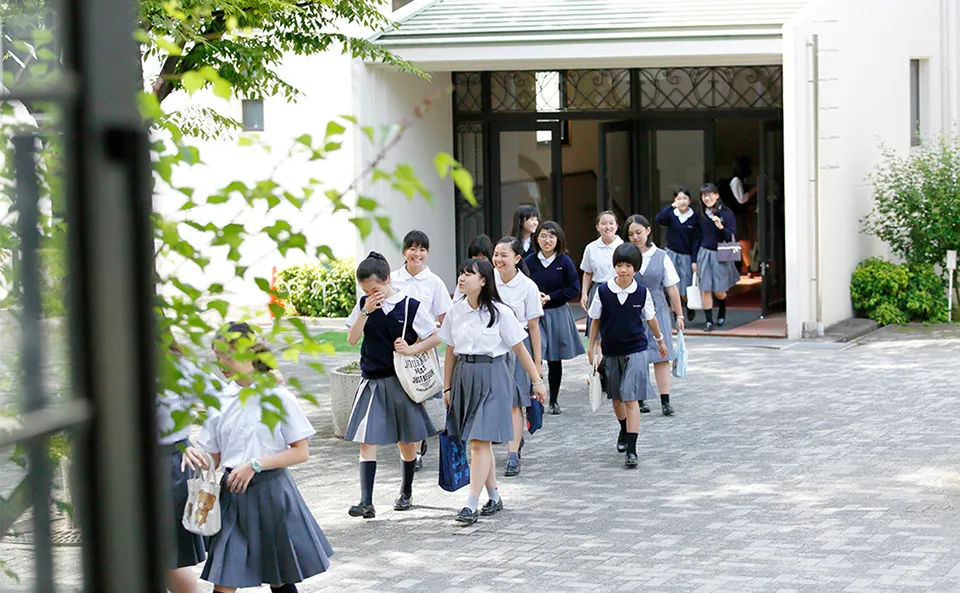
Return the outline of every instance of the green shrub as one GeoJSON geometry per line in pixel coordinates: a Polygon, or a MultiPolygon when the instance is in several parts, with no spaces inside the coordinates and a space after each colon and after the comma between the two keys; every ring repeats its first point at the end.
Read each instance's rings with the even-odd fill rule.
{"type": "Polygon", "coordinates": [[[353,259],[340,259],[316,264],[308,264],[293,266],[278,273],[277,289],[285,303],[290,314],[308,317],[347,317],[356,303],[355,265],[353,259]]]}
{"type": "Polygon", "coordinates": [[[874,320],[880,325],[899,324],[911,322],[939,322],[946,321],[945,283],[938,275],[931,264],[898,265],[880,258],[870,258],[860,263],[854,273],[850,288],[853,305],[857,313],[874,320]]]}

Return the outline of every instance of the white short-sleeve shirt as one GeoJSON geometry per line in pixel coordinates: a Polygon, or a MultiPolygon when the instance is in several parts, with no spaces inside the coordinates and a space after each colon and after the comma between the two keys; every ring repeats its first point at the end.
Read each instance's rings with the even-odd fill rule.
{"type": "Polygon", "coordinates": [[[197,399],[197,391],[196,386],[198,381],[204,394],[216,398],[224,388],[224,383],[217,377],[204,371],[191,361],[184,358],[177,358],[174,363],[181,375],[177,382],[179,387],[176,391],[168,389],[157,397],[158,428],[160,436],[159,445],[170,445],[189,438],[192,426],[191,424],[175,432],[175,422],[171,416],[172,412],[188,410],[197,399]]]}
{"type": "MultiPolygon", "coordinates": [[[[636,292],[638,285],[635,279],[627,289],[621,289],[614,279],[607,282],[608,288],[615,294],[622,305],[625,302],[630,294],[636,292]]],[[[655,311],[654,302],[648,289],[642,311],[645,320],[649,320],[655,318],[655,311]]],[[[602,304],[600,298],[594,298],[591,304],[588,315],[592,319],[600,319],[602,312],[602,304]]]]}
{"type": "MultiPolygon", "coordinates": [[[[412,321],[412,326],[417,335],[423,340],[425,340],[434,334],[437,330],[434,320],[427,307],[421,304],[416,313],[412,321]]],[[[380,307],[384,314],[388,314],[409,295],[397,290],[393,295],[382,302],[380,307]]],[[[345,323],[348,328],[352,327],[360,316],[360,306],[359,299],[345,323]]]]}
{"type": "Polygon", "coordinates": [[[615,236],[614,240],[608,245],[603,242],[601,237],[588,244],[585,249],[580,267],[582,271],[593,275],[592,282],[606,282],[615,277],[615,270],[612,262],[615,249],[624,242],[619,236],[615,236]]]}
{"type": "Polygon", "coordinates": [[[745,192],[743,183],[741,179],[737,177],[733,177],[730,182],[730,188],[736,200],[741,204],[745,204],[748,200],[747,192],[745,192]]]}
{"type": "Polygon", "coordinates": [[[535,282],[519,271],[510,282],[504,282],[498,270],[495,274],[497,287],[501,300],[511,308],[520,324],[527,330],[526,324],[530,321],[543,316],[543,311],[539,289],[535,282]]]}
{"type": "Polygon", "coordinates": [[[273,455],[284,451],[293,443],[312,437],[316,432],[301,409],[297,400],[289,390],[280,386],[270,389],[267,394],[279,397],[283,405],[285,416],[272,432],[262,421],[261,397],[255,394],[246,399],[245,403],[241,403],[239,395],[243,388],[235,382],[231,382],[219,395],[221,410],[209,409],[209,416],[202,429],[198,441],[199,447],[211,453],[221,453],[221,467],[235,468],[256,458],[273,455]]]}
{"type": "Polygon", "coordinates": [[[405,293],[421,302],[427,309],[434,319],[444,314],[450,309],[451,301],[450,294],[443,282],[437,275],[430,271],[429,267],[424,266],[420,273],[414,276],[409,273],[404,265],[391,273],[390,282],[394,289],[405,293]]]}
{"type": "Polygon", "coordinates": [[[474,310],[466,298],[454,303],[440,327],[440,337],[443,342],[452,347],[457,355],[484,355],[494,357],[504,355],[526,338],[526,333],[510,307],[502,303],[495,303],[497,311],[496,321],[489,328],[490,315],[484,306],[474,310]]]}
{"type": "MultiPolygon", "coordinates": [[[[674,286],[680,282],[679,275],[672,260],[668,257],[663,257],[664,264],[663,287],[674,286]]],[[[658,249],[655,244],[649,247],[646,253],[643,254],[643,258],[640,270],[641,276],[645,272],[652,257],[658,249]]]]}

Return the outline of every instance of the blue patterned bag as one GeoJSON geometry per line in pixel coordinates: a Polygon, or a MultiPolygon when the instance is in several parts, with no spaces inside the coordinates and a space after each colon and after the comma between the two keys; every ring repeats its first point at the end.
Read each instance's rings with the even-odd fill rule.
{"type": "Polygon", "coordinates": [[[688,371],[688,356],[684,338],[682,331],[678,331],[674,346],[676,357],[673,367],[673,376],[679,378],[686,378],[688,371]]]}
{"type": "Polygon", "coordinates": [[[438,483],[441,488],[449,492],[454,492],[470,483],[470,472],[466,455],[465,444],[462,440],[451,438],[445,430],[439,433],[440,450],[439,455],[439,478],[438,483]]]}
{"type": "Polygon", "coordinates": [[[544,408],[542,403],[534,397],[535,398],[531,398],[531,405],[526,408],[527,413],[526,415],[528,432],[532,435],[543,426],[543,418],[544,408]]]}

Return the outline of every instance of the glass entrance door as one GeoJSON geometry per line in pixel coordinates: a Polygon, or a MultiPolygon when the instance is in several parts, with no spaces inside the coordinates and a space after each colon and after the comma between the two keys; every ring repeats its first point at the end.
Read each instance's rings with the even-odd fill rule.
{"type": "Polygon", "coordinates": [[[613,211],[622,225],[628,215],[639,211],[638,192],[634,189],[637,182],[633,136],[634,126],[633,121],[618,121],[600,123],[598,142],[598,161],[599,165],[597,203],[597,212],[606,211],[613,211]]]}
{"type": "Polygon", "coordinates": [[[761,300],[762,316],[784,309],[786,300],[785,249],[784,230],[785,226],[783,184],[784,160],[783,126],[781,121],[766,121],[761,125],[760,138],[760,167],[759,190],[757,213],[758,219],[761,259],[762,285],[761,300]]]}
{"type": "MultiPolygon", "coordinates": [[[[705,182],[713,179],[713,127],[710,121],[691,121],[687,122],[654,122],[648,125],[647,136],[649,140],[649,175],[647,181],[650,200],[645,214],[651,222],[659,211],[673,202],[675,189],[683,186],[690,194],[691,200],[696,204],[699,197],[699,188],[705,182]]],[[[654,239],[661,248],[666,243],[665,228],[659,226],[654,239]]]]}

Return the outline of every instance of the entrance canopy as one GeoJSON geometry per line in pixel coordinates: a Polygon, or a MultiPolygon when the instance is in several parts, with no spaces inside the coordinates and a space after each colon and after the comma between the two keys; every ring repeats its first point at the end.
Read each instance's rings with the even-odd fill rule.
{"type": "Polygon", "coordinates": [[[780,59],[783,26],[813,0],[418,0],[400,15],[398,28],[377,35],[373,40],[428,70],[486,70],[501,69],[671,66],[695,65],[708,66],[769,64],[780,59]]]}

